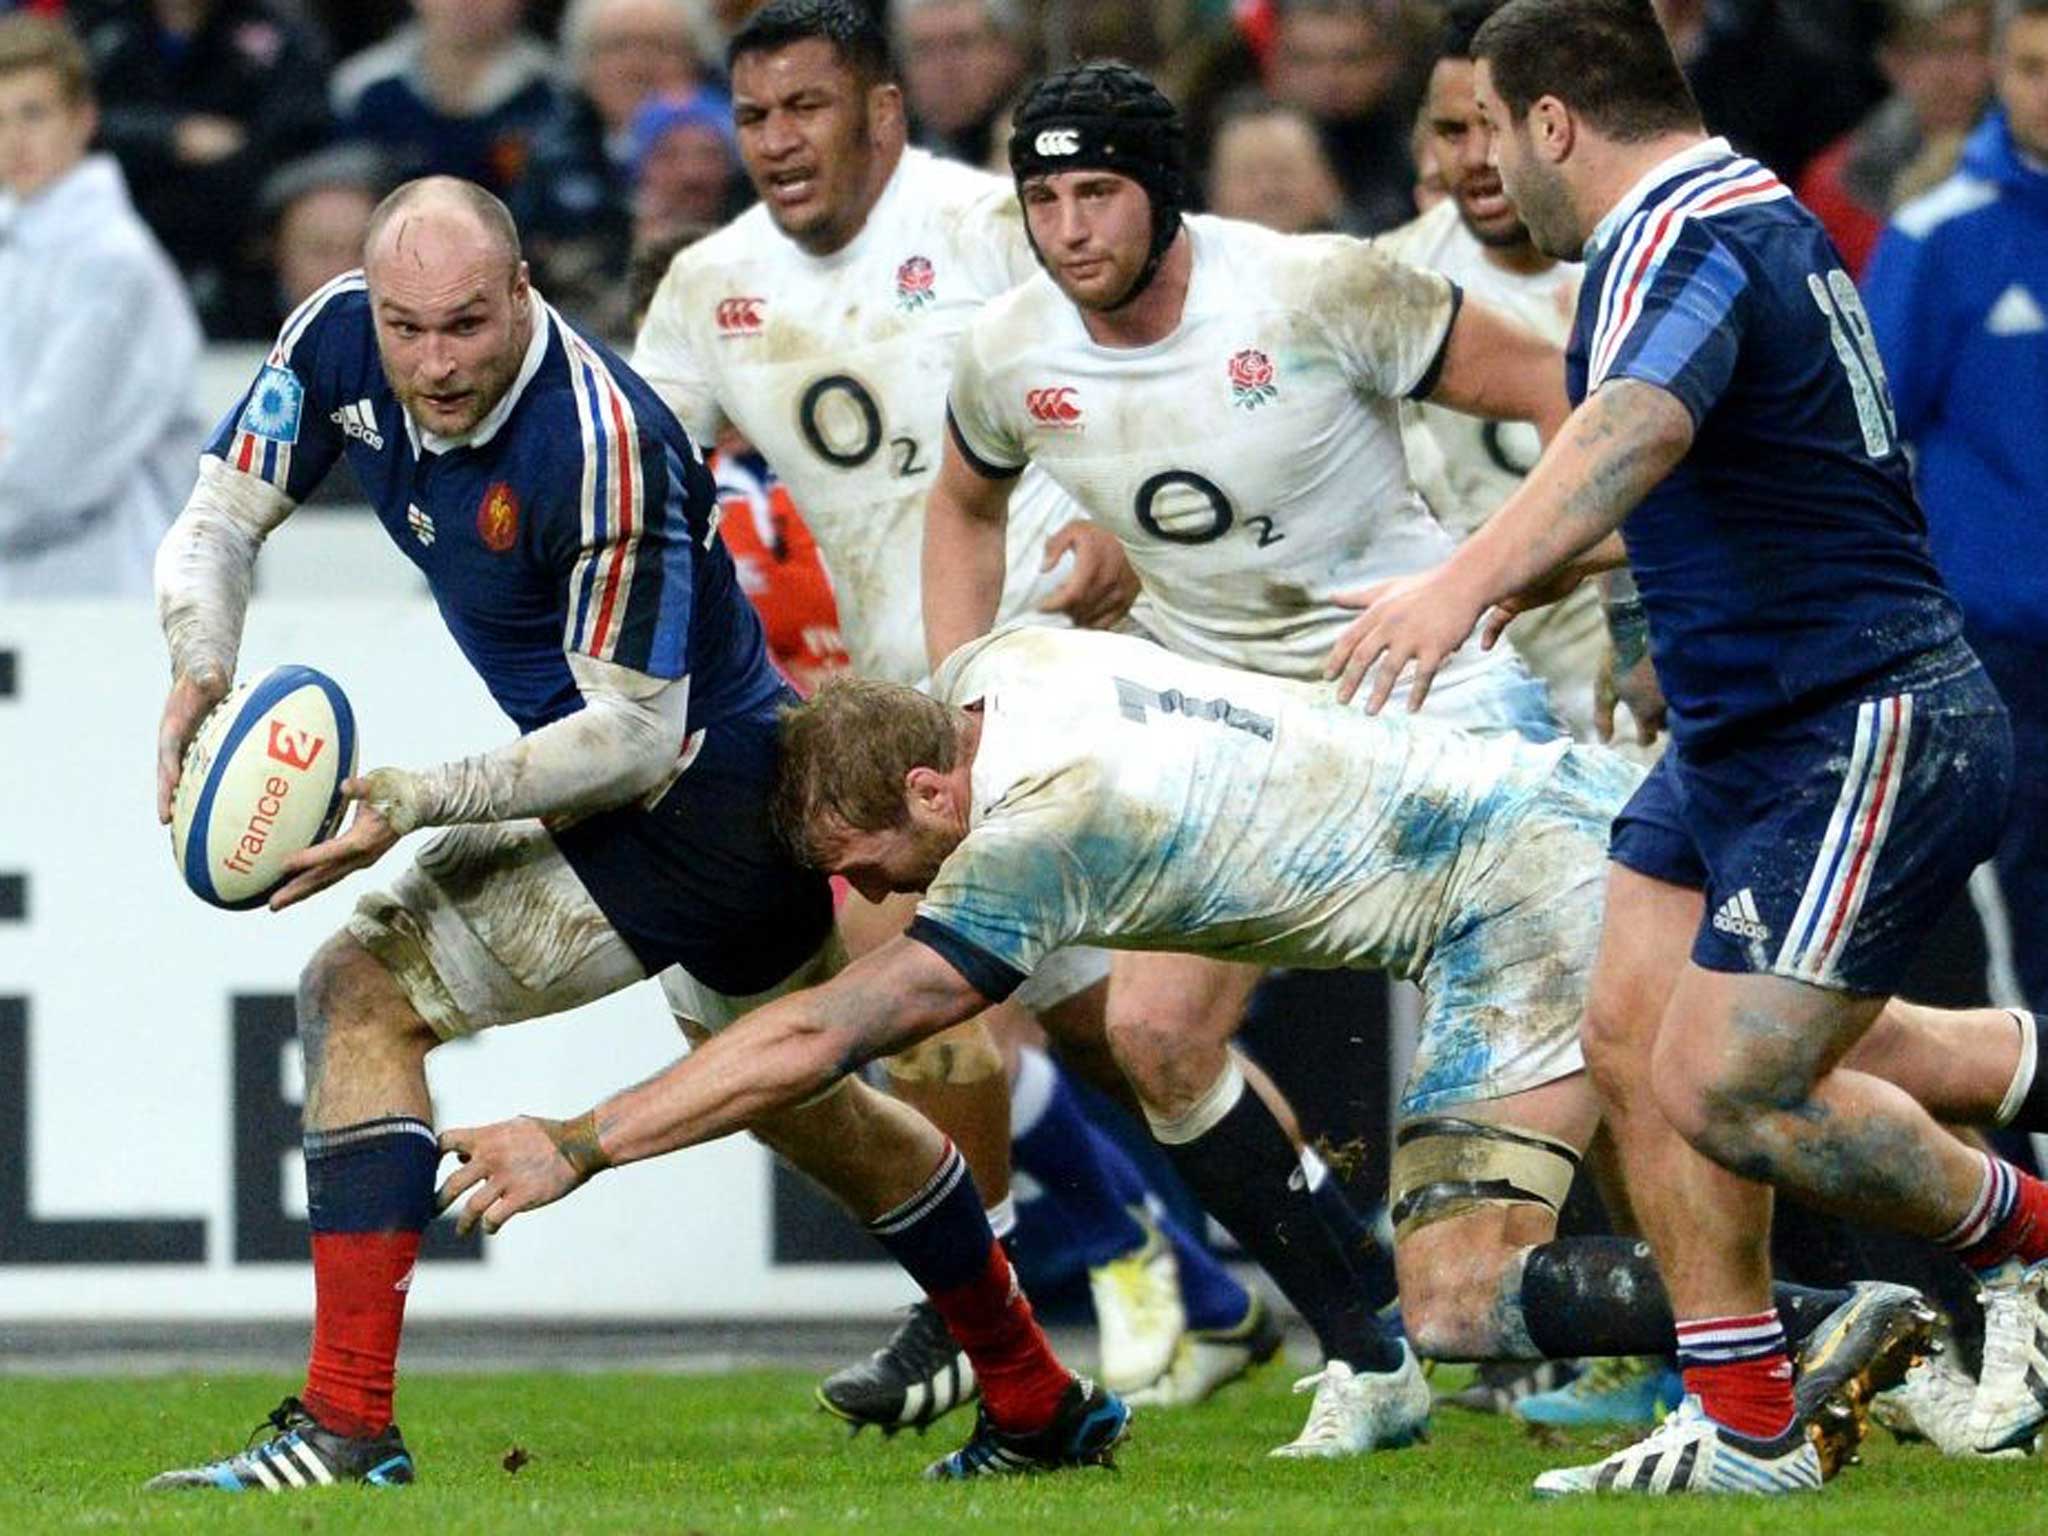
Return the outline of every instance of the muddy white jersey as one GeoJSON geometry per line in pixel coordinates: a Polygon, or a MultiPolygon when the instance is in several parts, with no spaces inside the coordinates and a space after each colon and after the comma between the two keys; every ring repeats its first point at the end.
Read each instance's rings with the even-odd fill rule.
{"type": "MultiPolygon", "coordinates": [[[[722,419],[739,428],[788,486],[832,574],[842,633],[858,672],[907,683],[926,675],[920,571],[924,502],[941,456],[946,392],[963,331],[986,302],[1036,270],[1010,181],[909,149],[853,242],[827,257],[811,256],[780,232],[760,205],[678,256],[657,292],[637,342],[633,362],[699,441],[711,442],[722,419]]],[[[1003,618],[1029,613],[1065,574],[1040,572],[1045,538],[1078,513],[1051,482],[1034,474],[1012,495],[1003,618]]]]}
{"type": "MultiPolygon", "coordinates": [[[[1427,402],[1411,401],[1401,407],[1403,433],[1418,487],[1440,522],[1460,541],[1476,530],[1518,486],[1540,456],[1541,445],[1534,427],[1522,422],[1489,423],[1427,402]]],[[[1558,263],[1539,273],[1511,273],[1492,263],[1448,199],[1414,221],[1377,238],[1378,247],[1411,265],[1442,273],[1471,295],[1561,346],[1571,331],[1582,267],[1575,263],[1558,263]]],[[[1606,654],[1605,628],[1595,588],[1589,583],[1561,602],[1520,617],[1507,633],[1518,651],[1549,687],[1554,706],[1581,739],[1592,739],[1592,681],[1606,654]]]]}
{"type": "MultiPolygon", "coordinates": [[[[1077,942],[1115,948],[1180,950],[1278,965],[1367,968],[1414,976],[1495,863],[1521,811],[1536,801],[1568,749],[1563,741],[1537,745],[1508,734],[1483,735],[1339,706],[1313,686],[1202,664],[1126,635],[1014,627],[961,648],[940,667],[932,687],[944,702],[982,707],[968,835],[943,864],[921,903],[913,935],[933,944],[988,996],[1003,996],[1053,948],[1077,942]]],[[[1597,878],[1603,845],[1593,840],[1580,857],[1597,878]]]]}
{"type": "MultiPolygon", "coordinates": [[[[1352,614],[1332,603],[1332,596],[1440,563],[1454,546],[1412,486],[1399,430],[1398,401],[1432,389],[1460,297],[1452,282],[1395,263],[1363,242],[1340,236],[1285,236],[1242,222],[1198,215],[1187,220],[1194,260],[1183,316],[1172,335],[1146,347],[1112,348],[1092,341],[1077,310],[1043,274],[988,306],[972,325],[949,399],[956,441],[983,473],[1000,476],[1030,462],[1048,471],[1092,517],[1118,534],[1144,587],[1143,625],[1171,649],[1193,657],[1294,679],[1313,679],[1352,614]]],[[[1442,670],[1430,703],[1455,715],[1459,694],[1485,691],[1515,664],[1469,645],[1442,670]]]]}

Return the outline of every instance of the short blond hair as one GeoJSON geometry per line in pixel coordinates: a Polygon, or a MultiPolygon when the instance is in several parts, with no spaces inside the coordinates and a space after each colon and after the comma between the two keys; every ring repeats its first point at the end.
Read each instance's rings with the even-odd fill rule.
{"type": "Polygon", "coordinates": [[[784,710],[781,721],[781,761],[774,801],[777,832],[798,860],[815,868],[825,861],[819,835],[838,828],[861,832],[890,830],[908,823],[906,777],[916,767],[950,772],[958,757],[959,737],[955,711],[908,686],[840,675],[825,682],[810,700],[784,710]]]}
{"type": "Polygon", "coordinates": [[[65,100],[75,106],[93,100],[92,80],[88,55],[76,35],[64,22],[46,16],[18,13],[0,19],[0,78],[41,68],[54,72],[65,100]]]}

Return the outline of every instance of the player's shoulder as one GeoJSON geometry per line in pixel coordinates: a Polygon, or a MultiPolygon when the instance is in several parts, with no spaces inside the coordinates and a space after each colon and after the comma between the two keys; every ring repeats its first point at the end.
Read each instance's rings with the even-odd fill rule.
{"type": "Polygon", "coordinates": [[[758,202],[716,230],[675,255],[662,286],[693,294],[710,284],[778,262],[789,243],[774,224],[765,206],[758,202]]]}
{"type": "Polygon", "coordinates": [[[1446,253],[1456,245],[1464,226],[1454,199],[1446,198],[1411,221],[1373,237],[1372,244],[1387,255],[1412,265],[1434,267],[1441,263],[1446,253]]]}
{"type": "Polygon", "coordinates": [[[1049,276],[1041,271],[983,303],[968,328],[965,343],[977,365],[991,372],[1007,363],[1018,362],[1077,323],[1070,303],[1049,276]]]}
{"type": "Polygon", "coordinates": [[[1964,170],[1955,174],[1928,191],[1902,205],[1893,216],[1892,226],[1912,239],[1923,241],[1966,227],[1973,216],[2000,202],[2001,190],[1997,183],[1964,170]]]}

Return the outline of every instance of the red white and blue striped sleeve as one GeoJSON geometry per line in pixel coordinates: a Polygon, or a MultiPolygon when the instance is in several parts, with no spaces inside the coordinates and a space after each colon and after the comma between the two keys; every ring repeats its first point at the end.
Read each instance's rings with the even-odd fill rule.
{"type": "Polygon", "coordinates": [[[303,500],[324,477],[342,451],[344,436],[323,405],[315,400],[312,359],[319,343],[322,324],[333,316],[339,299],[366,291],[360,271],[336,277],[305,300],[287,320],[254,380],[214,431],[204,451],[223,460],[233,470],[259,478],[295,502],[303,500]]]}
{"type": "Polygon", "coordinates": [[[580,439],[581,475],[577,486],[579,541],[568,579],[564,649],[664,678],[687,676],[694,564],[689,501],[696,492],[688,468],[656,424],[642,421],[640,410],[604,356],[566,326],[561,327],[574,394],[580,439]]]}

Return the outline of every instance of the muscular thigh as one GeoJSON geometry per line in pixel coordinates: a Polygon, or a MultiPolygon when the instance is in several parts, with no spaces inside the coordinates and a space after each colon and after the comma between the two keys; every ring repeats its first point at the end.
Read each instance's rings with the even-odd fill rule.
{"type": "Polygon", "coordinates": [[[1264,971],[1261,967],[1199,956],[1158,952],[1118,952],[1111,959],[1108,1007],[1110,1026],[1139,1021],[1159,1025],[1169,1024],[1195,1038],[1215,1042],[1228,1039],[1238,1029],[1252,993],[1264,971]]]}
{"type": "Polygon", "coordinates": [[[509,1022],[566,1011],[644,978],[645,971],[538,821],[455,827],[433,838],[391,888],[362,897],[345,928],[382,965],[420,1016],[441,1039],[453,1038],[509,1022]]]}

